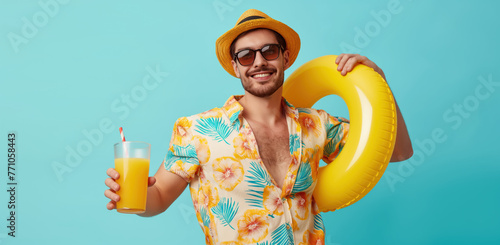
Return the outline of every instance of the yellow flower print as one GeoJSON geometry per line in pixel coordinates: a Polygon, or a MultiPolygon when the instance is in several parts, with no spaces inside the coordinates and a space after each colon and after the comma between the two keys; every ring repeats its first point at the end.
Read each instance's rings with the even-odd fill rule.
{"type": "Polygon", "coordinates": [[[250,209],[245,211],[244,215],[239,219],[237,224],[238,226],[238,235],[239,233],[238,239],[244,243],[250,244],[251,243],[253,244],[258,242],[265,238],[268,234],[268,228],[269,224],[267,221],[267,212],[264,210],[254,209],[250,209]]]}
{"type": "Polygon", "coordinates": [[[243,137],[247,140],[250,145],[255,146],[257,145],[256,139],[252,130],[250,129],[252,128],[247,128],[247,130],[243,130],[242,133],[243,137]]]}
{"type": "Polygon", "coordinates": [[[323,231],[321,230],[315,230],[312,232],[307,230],[308,234],[309,245],[321,245],[325,244],[324,238],[325,236],[323,231]]]}
{"type": "Polygon", "coordinates": [[[197,135],[196,135],[194,136],[193,137],[193,143],[195,146],[198,159],[201,165],[202,164],[207,163],[210,157],[210,151],[208,143],[206,139],[201,137],[197,135]]]}
{"type": "Polygon", "coordinates": [[[294,165],[294,166],[299,164],[301,162],[299,161],[300,155],[300,151],[295,151],[292,156],[292,164],[290,165],[294,165]]]}
{"type": "Polygon", "coordinates": [[[197,211],[199,210],[198,203],[199,205],[198,190],[190,187],[189,187],[190,192],[195,210],[197,211]]]}
{"type": "Polygon", "coordinates": [[[199,173],[199,180],[202,184],[203,183],[207,180],[205,173],[208,170],[204,170],[203,167],[201,167],[199,173]]]}
{"type": "Polygon", "coordinates": [[[244,174],[243,165],[237,160],[231,157],[223,157],[215,160],[212,167],[213,169],[213,174],[214,178],[217,182],[221,188],[227,191],[232,191],[243,179],[244,174]]]}
{"type": "Polygon", "coordinates": [[[182,160],[177,160],[177,161],[173,163],[172,168],[171,166],[170,171],[177,174],[183,178],[187,181],[191,181],[196,174],[199,169],[199,165],[185,165],[182,160]]]}
{"type": "Polygon", "coordinates": [[[322,158],[322,149],[319,145],[315,145],[314,149],[314,153],[312,158],[311,159],[310,163],[313,162],[316,164],[319,164],[319,162],[322,158]]]}
{"type": "Polygon", "coordinates": [[[189,180],[191,180],[196,174],[196,173],[199,169],[199,165],[184,164],[182,160],[179,160],[175,162],[171,169],[171,171],[175,172],[179,174],[189,180]]]}
{"type": "Polygon", "coordinates": [[[218,190],[217,188],[210,184],[210,183],[207,179],[207,183],[203,183],[199,189],[198,200],[198,205],[202,205],[202,206],[207,208],[208,209],[213,207],[217,205],[220,199],[219,197],[218,190]]]}
{"type": "Polygon", "coordinates": [[[293,231],[298,231],[300,228],[298,225],[296,220],[292,217],[292,227],[293,231]]]}
{"type": "Polygon", "coordinates": [[[189,128],[192,126],[192,122],[185,117],[178,119],[175,125],[174,126],[174,133],[173,144],[182,145],[183,141],[183,139],[187,139],[190,136],[188,132],[189,128]]]}
{"type": "Polygon", "coordinates": [[[310,114],[304,113],[300,113],[299,119],[300,125],[301,123],[303,130],[304,128],[304,134],[307,136],[320,136],[320,131],[321,123],[319,117],[310,114]],[[310,134],[314,134],[315,135],[310,135],[310,134]]]}
{"type": "Polygon", "coordinates": [[[203,231],[205,235],[205,240],[206,244],[211,244],[209,245],[215,244],[215,238],[212,233],[211,230],[212,229],[208,229],[210,228],[205,226],[203,227],[203,231]]]}
{"type": "Polygon", "coordinates": [[[274,186],[267,186],[264,188],[263,197],[263,205],[266,210],[270,213],[274,214],[275,215],[282,215],[283,213],[283,204],[281,200],[280,193],[280,192],[276,190],[274,186]]]}
{"type": "MultiPolygon", "coordinates": [[[[215,222],[210,222],[210,234],[214,245],[218,243],[218,239],[219,237],[217,231],[215,222]]],[[[215,219],[211,213],[210,216],[210,220],[215,220],[215,219]]]]}
{"type": "Polygon", "coordinates": [[[302,157],[302,162],[309,162],[309,163],[311,167],[312,178],[314,179],[316,178],[319,166],[320,159],[322,158],[321,154],[318,153],[323,152],[318,149],[320,149],[319,145],[317,145],[313,148],[308,148],[304,150],[302,157]]]}
{"type": "Polygon", "coordinates": [[[199,212],[197,210],[196,215],[196,217],[198,222],[200,226],[203,226],[203,221],[201,216],[199,212]]]}
{"type": "Polygon", "coordinates": [[[244,159],[248,158],[253,159],[257,159],[258,155],[256,151],[251,147],[251,143],[248,139],[248,137],[244,137],[244,135],[240,133],[237,137],[234,138],[233,143],[235,150],[234,152],[234,156],[238,159],[244,159]]]}
{"type": "Polygon", "coordinates": [[[299,219],[304,220],[308,218],[310,201],[308,201],[306,194],[303,192],[299,192],[301,193],[296,193],[294,199],[292,199],[293,205],[294,206],[296,207],[295,212],[295,217],[299,219]]]}
{"type": "Polygon", "coordinates": [[[226,105],[231,104],[230,106],[225,107],[227,111],[227,115],[230,119],[231,118],[234,116],[234,113],[239,113],[243,109],[241,105],[236,101],[242,97],[236,98],[237,97],[232,97],[225,103],[226,105]]]}
{"type": "Polygon", "coordinates": [[[293,111],[289,110],[287,110],[286,113],[288,117],[293,118],[295,117],[295,113],[293,111]]]}
{"type": "Polygon", "coordinates": [[[222,242],[221,245],[242,245],[242,243],[235,241],[225,241],[227,242],[222,242]]]}
{"type": "Polygon", "coordinates": [[[321,230],[315,230],[312,232],[308,230],[306,230],[303,235],[303,242],[299,243],[299,245],[323,245],[324,243],[324,232],[321,230]]]}
{"type": "Polygon", "coordinates": [[[299,135],[301,132],[301,127],[300,123],[297,123],[296,126],[295,130],[299,135]]]}
{"type": "Polygon", "coordinates": [[[309,235],[309,230],[307,230],[303,233],[303,237],[302,242],[299,243],[299,245],[309,245],[308,241],[309,235]]]}
{"type": "Polygon", "coordinates": [[[313,154],[314,150],[311,148],[305,148],[303,151],[302,158],[302,162],[309,162],[310,159],[313,154]]]}
{"type": "Polygon", "coordinates": [[[282,190],[284,190],[284,193],[289,194],[293,190],[294,182],[292,181],[295,177],[297,173],[297,170],[296,170],[293,172],[291,172],[290,168],[291,168],[291,164],[290,167],[288,171],[287,172],[287,176],[286,174],[285,180],[283,184],[282,190]]]}
{"type": "Polygon", "coordinates": [[[220,108],[215,108],[213,109],[212,109],[208,111],[201,113],[201,117],[203,118],[216,117],[220,117],[222,116],[222,112],[220,108]]]}

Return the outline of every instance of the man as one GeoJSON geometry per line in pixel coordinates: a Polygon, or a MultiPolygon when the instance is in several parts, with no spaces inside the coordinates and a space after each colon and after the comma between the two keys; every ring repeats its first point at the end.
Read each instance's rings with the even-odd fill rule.
{"type": "MultiPolygon", "coordinates": [[[[146,212],[141,216],[153,216],[166,210],[183,191],[188,183],[199,223],[205,235],[207,244],[324,244],[324,225],[312,195],[317,178],[317,172],[320,159],[330,162],[338,155],[347,138],[349,125],[347,120],[330,116],[324,111],[307,108],[295,108],[282,98],[284,72],[296,59],[300,46],[299,36],[289,27],[256,10],[248,10],[241,16],[236,25],[217,40],[216,49],[219,61],[228,73],[240,79],[245,91],[244,96],[232,96],[222,108],[216,108],[200,114],[181,118],[176,121],[168,154],[154,177],[150,177],[146,212]],[[326,147],[327,143],[334,147],[326,147]]],[[[398,129],[395,149],[391,161],[400,161],[409,158],[413,152],[404,121],[398,108],[398,129]]],[[[385,78],[380,68],[364,56],[341,54],[336,61],[343,76],[359,63],[371,67],[385,78]]],[[[115,193],[119,188],[115,181],[120,175],[113,169],[108,169],[109,178],[105,182],[110,189],[104,194],[111,199],[106,208],[115,209],[119,196],[115,193]]]]}

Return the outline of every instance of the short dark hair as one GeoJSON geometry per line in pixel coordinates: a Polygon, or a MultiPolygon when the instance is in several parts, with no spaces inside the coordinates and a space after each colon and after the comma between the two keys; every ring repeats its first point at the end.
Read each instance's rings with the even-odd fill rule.
{"type": "Polygon", "coordinates": [[[234,58],[235,52],[235,42],[242,36],[250,32],[257,30],[269,30],[273,32],[277,40],[279,45],[281,46],[283,50],[286,50],[286,42],[282,35],[275,31],[270,29],[262,28],[258,28],[256,29],[252,29],[244,32],[238,35],[233,41],[230,46],[230,53],[233,58],[234,58]]]}

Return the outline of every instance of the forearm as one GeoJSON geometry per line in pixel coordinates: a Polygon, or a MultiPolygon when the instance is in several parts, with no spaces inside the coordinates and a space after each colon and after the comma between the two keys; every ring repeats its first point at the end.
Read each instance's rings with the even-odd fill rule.
{"type": "Polygon", "coordinates": [[[138,215],[145,217],[148,217],[157,215],[163,212],[180,196],[187,186],[188,183],[182,178],[176,174],[166,171],[162,164],[155,175],[156,180],[155,184],[148,188],[146,208],[146,212],[138,215]]]}
{"type": "MultiPolygon", "coordinates": [[[[412,146],[406,126],[398,105],[396,103],[397,119],[397,125],[396,140],[394,150],[390,160],[392,162],[402,161],[408,159],[412,156],[413,152],[412,146]]],[[[358,64],[362,64],[367,66],[371,68],[376,72],[386,81],[387,81],[383,70],[379,67],[372,61],[366,57],[358,54],[340,54],[335,61],[338,65],[337,70],[341,71],[341,74],[344,75],[349,72],[358,64]]]]}
{"type": "MultiPolygon", "coordinates": [[[[394,150],[390,160],[390,162],[396,162],[403,161],[409,159],[413,155],[413,151],[411,142],[405,122],[399,107],[396,101],[395,102],[396,109],[397,115],[397,125],[396,140],[394,150]]],[[[377,66],[373,69],[377,72],[383,77],[383,79],[387,81],[384,73],[382,69],[377,66]]]]}
{"type": "Polygon", "coordinates": [[[413,154],[413,150],[411,142],[405,122],[397,103],[395,103],[396,107],[397,115],[397,127],[396,140],[394,150],[390,162],[397,162],[406,160],[410,158],[413,154]]]}
{"type": "Polygon", "coordinates": [[[160,193],[155,183],[155,185],[148,187],[147,194],[146,210],[145,213],[139,214],[137,215],[144,217],[149,217],[157,215],[163,212],[167,209],[166,205],[162,204],[160,193]]]}

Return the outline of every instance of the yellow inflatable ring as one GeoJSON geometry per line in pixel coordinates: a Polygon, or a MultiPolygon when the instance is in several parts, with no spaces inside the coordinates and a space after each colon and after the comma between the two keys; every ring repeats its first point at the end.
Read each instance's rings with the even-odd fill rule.
{"type": "Polygon", "coordinates": [[[333,162],[319,169],[318,181],[314,191],[314,198],[321,212],[333,211],[347,206],[357,201],[367,194],[379,180],[385,170],[393,152],[396,135],[396,109],[393,96],[385,80],[374,70],[364,65],[358,65],[345,76],[340,75],[335,62],[337,56],[329,55],[314,59],[301,66],[288,77],[284,85],[283,95],[294,107],[310,107],[320,99],[328,95],[335,94],[341,97],[345,101],[349,111],[350,119],[350,131],[344,148],[333,162]]]}

